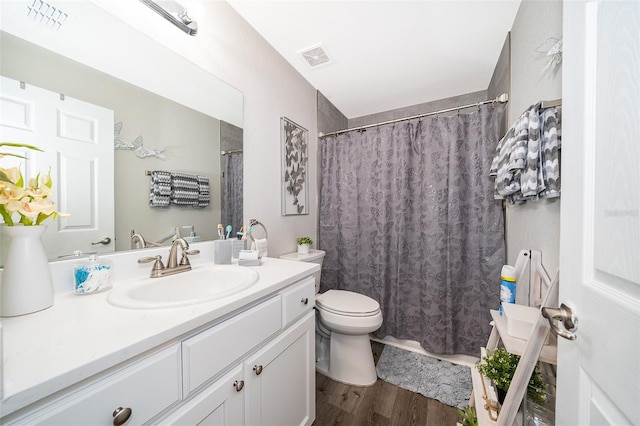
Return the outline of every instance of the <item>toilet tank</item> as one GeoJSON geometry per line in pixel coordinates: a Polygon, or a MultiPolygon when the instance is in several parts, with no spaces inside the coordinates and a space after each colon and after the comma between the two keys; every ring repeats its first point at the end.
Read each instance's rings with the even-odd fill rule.
{"type": "MultiPolygon", "coordinates": [[[[321,250],[310,249],[308,254],[299,254],[296,252],[285,254],[280,256],[280,259],[289,260],[308,262],[316,263],[322,266],[323,259],[325,255],[325,251],[321,250]]],[[[316,293],[319,293],[320,285],[321,271],[319,271],[314,273],[316,293]]]]}

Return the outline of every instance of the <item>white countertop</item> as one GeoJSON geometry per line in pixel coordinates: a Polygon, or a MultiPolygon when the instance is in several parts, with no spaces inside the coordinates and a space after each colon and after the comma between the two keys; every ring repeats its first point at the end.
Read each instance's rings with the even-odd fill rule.
{"type": "Polygon", "coordinates": [[[18,317],[2,319],[3,381],[3,398],[0,404],[0,413],[5,416],[45,397],[159,346],[172,341],[200,327],[229,315],[250,304],[266,297],[316,271],[321,267],[317,264],[264,258],[261,266],[253,267],[260,275],[258,282],[246,290],[215,301],[176,308],[139,310],[116,307],[107,302],[108,292],[79,296],[70,291],[56,292],[53,306],[40,312],[18,317]]]}

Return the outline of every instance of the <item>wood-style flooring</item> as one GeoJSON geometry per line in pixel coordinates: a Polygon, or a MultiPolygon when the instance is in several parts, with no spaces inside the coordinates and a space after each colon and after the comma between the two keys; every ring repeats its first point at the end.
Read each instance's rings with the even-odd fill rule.
{"type": "MultiPolygon", "coordinates": [[[[350,386],[332,380],[321,374],[316,373],[316,419],[313,426],[342,425],[352,426],[365,425],[384,426],[388,425],[397,426],[413,425],[434,426],[455,426],[459,417],[455,408],[446,405],[436,400],[427,398],[420,394],[403,389],[378,379],[376,383],[369,387],[350,386]]],[[[372,348],[374,356],[376,363],[385,345],[372,341],[372,348]]]]}

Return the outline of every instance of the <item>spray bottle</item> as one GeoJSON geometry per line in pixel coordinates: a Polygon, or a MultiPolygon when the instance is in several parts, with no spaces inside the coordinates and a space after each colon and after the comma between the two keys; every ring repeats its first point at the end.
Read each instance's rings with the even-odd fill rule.
{"type": "Polygon", "coordinates": [[[515,303],[516,291],[516,286],[515,267],[508,265],[503,265],[501,272],[500,297],[500,315],[504,314],[503,313],[503,304],[508,303],[515,303]]]}

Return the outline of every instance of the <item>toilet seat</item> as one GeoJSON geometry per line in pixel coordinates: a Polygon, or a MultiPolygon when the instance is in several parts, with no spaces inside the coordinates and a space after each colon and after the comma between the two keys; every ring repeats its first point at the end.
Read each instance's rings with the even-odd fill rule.
{"type": "Polygon", "coordinates": [[[380,306],[378,302],[371,298],[362,294],[349,291],[339,290],[328,290],[327,292],[317,295],[316,300],[316,306],[323,311],[339,315],[354,317],[366,317],[375,316],[380,313],[380,306]]]}

